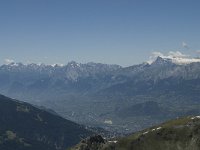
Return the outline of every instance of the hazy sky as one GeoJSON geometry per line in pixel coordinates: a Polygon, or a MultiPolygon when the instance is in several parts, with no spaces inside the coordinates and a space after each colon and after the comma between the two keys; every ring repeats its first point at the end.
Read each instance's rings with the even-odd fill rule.
{"type": "Polygon", "coordinates": [[[169,51],[180,51],[187,54],[194,54],[193,51],[200,50],[200,0],[0,0],[0,60],[2,64],[5,59],[12,59],[18,62],[39,62],[51,64],[56,63],[66,63],[72,60],[83,63],[92,61],[97,62],[117,64],[126,66],[147,61],[152,52],[157,51],[165,53],[169,51]]]}

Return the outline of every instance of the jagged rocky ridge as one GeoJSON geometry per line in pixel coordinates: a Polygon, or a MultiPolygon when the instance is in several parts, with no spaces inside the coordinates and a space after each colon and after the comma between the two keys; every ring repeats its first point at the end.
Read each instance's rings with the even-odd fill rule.
{"type": "Polygon", "coordinates": [[[0,66],[0,92],[11,97],[21,99],[37,105],[42,105],[52,109],[63,116],[76,122],[94,126],[102,126],[109,130],[124,132],[130,132],[138,130],[174,117],[186,115],[195,115],[200,113],[200,107],[199,102],[200,90],[199,86],[200,80],[200,63],[198,62],[183,64],[176,64],[170,59],[158,57],[152,64],[145,63],[128,67],[121,67],[117,65],[110,65],[94,63],[82,64],[71,62],[64,66],[55,65],[53,66],[41,64],[41,65],[32,64],[26,65],[19,63],[14,63],[0,66]]]}

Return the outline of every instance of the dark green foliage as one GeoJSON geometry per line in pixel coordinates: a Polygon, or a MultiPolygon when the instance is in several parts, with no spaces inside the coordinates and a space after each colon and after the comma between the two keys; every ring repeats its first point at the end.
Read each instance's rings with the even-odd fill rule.
{"type": "Polygon", "coordinates": [[[94,135],[96,136],[92,136],[88,138],[81,141],[79,145],[76,146],[77,149],[82,150],[98,150],[102,149],[104,144],[105,144],[105,140],[99,135],[94,135]]]}
{"type": "Polygon", "coordinates": [[[86,137],[92,133],[87,131],[84,127],[67,120],[66,120],[59,116],[34,107],[26,103],[21,102],[10,99],[1,95],[0,96],[0,149],[5,150],[53,150],[58,149],[63,150],[75,144],[81,140],[81,138],[86,137]]]}

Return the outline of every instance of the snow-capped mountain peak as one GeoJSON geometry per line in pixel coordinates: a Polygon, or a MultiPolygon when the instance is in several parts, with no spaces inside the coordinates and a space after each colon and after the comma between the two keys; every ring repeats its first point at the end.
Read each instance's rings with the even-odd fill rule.
{"type": "Polygon", "coordinates": [[[74,61],[72,61],[68,63],[67,66],[68,66],[72,68],[80,67],[81,64],[74,61]]]}
{"type": "Polygon", "coordinates": [[[152,53],[152,56],[151,56],[149,61],[148,62],[149,64],[153,64],[157,63],[155,64],[171,63],[179,65],[184,65],[197,62],[200,62],[200,58],[195,58],[188,55],[182,54],[182,53],[178,51],[174,52],[175,51],[171,51],[166,55],[162,54],[164,53],[156,52],[152,53]]]}
{"type": "Polygon", "coordinates": [[[163,58],[159,56],[158,56],[156,60],[151,64],[154,65],[161,65],[172,64],[173,63],[172,59],[168,58],[163,58]]]}

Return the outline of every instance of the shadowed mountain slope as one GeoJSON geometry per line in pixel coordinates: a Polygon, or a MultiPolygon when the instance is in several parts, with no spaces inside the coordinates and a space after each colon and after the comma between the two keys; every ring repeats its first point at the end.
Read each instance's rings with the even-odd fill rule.
{"type": "Polygon", "coordinates": [[[43,110],[36,108],[29,104],[11,99],[4,96],[0,95],[0,149],[5,150],[63,150],[68,147],[73,145],[82,139],[82,138],[92,134],[91,132],[87,130],[82,126],[67,120],[66,120],[59,116],[52,113],[49,113],[43,110]]]}

